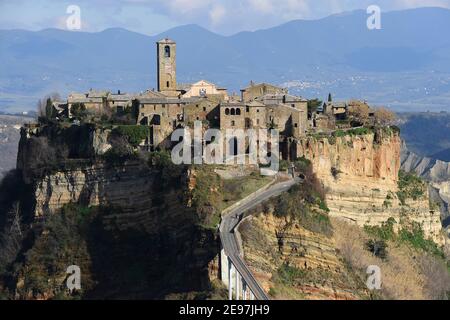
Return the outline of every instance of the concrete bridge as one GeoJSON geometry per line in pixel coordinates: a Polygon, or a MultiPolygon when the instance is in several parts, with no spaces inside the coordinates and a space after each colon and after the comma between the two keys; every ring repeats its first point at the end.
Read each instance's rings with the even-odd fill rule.
{"type": "Polygon", "coordinates": [[[222,246],[220,258],[221,280],[227,286],[229,299],[255,300],[269,300],[269,296],[265,292],[255,278],[245,262],[236,237],[235,230],[242,219],[245,212],[249,210],[268,199],[279,195],[288,190],[295,184],[301,180],[297,179],[292,179],[279,183],[272,183],[254,193],[225,210],[222,216],[222,220],[220,226],[220,235],[222,246]]]}

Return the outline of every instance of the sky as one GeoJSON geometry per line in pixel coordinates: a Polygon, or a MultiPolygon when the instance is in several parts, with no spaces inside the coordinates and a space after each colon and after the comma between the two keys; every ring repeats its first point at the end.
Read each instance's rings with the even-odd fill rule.
{"type": "Polygon", "coordinates": [[[0,0],[0,29],[14,29],[39,30],[47,28],[67,29],[67,20],[71,14],[66,11],[71,4],[80,7],[81,31],[96,32],[109,28],[118,27],[149,35],[155,35],[176,26],[188,24],[197,24],[207,29],[220,34],[228,35],[243,31],[251,31],[272,27],[296,19],[318,19],[333,14],[359,9],[366,9],[371,5],[378,5],[382,11],[388,11],[422,7],[435,7],[450,8],[450,0],[0,0]]]}

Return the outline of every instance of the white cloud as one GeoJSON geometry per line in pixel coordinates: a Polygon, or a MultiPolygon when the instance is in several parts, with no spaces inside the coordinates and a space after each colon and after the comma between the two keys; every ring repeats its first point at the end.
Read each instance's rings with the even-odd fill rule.
{"type": "Polygon", "coordinates": [[[216,26],[222,23],[223,19],[226,15],[227,9],[226,11],[225,7],[220,4],[216,4],[211,10],[210,9],[209,16],[212,26],[216,26]]]}
{"type": "MultiPolygon", "coordinates": [[[[254,30],[274,26],[295,19],[311,19],[320,18],[331,14],[358,9],[364,9],[373,4],[379,5],[383,11],[395,10],[428,6],[450,8],[450,0],[75,0],[82,8],[84,17],[90,25],[90,30],[95,31],[118,26],[149,34],[163,31],[172,26],[181,24],[194,23],[223,34],[229,34],[245,30],[254,30]]],[[[59,17],[65,14],[65,7],[73,2],[72,0],[37,0],[33,1],[19,0],[8,2],[0,0],[0,27],[22,27],[34,29],[44,27],[61,26],[61,20],[55,22],[59,17]]]]}

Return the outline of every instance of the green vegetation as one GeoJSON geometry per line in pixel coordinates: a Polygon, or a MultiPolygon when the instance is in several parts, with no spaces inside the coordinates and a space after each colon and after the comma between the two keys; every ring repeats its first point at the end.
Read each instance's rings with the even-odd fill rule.
{"type": "Polygon", "coordinates": [[[406,204],[406,200],[409,199],[417,200],[421,198],[425,195],[426,189],[426,184],[421,178],[416,175],[412,173],[408,173],[400,169],[399,173],[399,177],[398,186],[399,190],[397,194],[401,204],[404,205],[406,204]]]}
{"type": "Polygon", "coordinates": [[[219,223],[221,213],[220,208],[220,204],[222,200],[222,185],[220,177],[216,174],[211,166],[194,166],[195,174],[195,185],[192,191],[192,205],[196,208],[199,219],[199,224],[206,228],[210,228],[215,229],[219,223]]]}
{"type": "Polygon", "coordinates": [[[307,105],[308,117],[311,118],[312,114],[314,114],[317,110],[318,108],[322,106],[322,101],[316,98],[317,99],[314,99],[308,100],[307,105]]]}
{"type": "Polygon", "coordinates": [[[223,180],[223,199],[220,207],[222,210],[230,206],[236,202],[246,197],[252,193],[263,187],[272,181],[272,177],[262,176],[257,172],[250,174],[252,175],[231,179],[227,179],[223,180]]]}
{"type": "Polygon", "coordinates": [[[307,230],[324,234],[328,236],[332,236],[332,229],[328,214],[329,210],[325,202],[325,194],[321,184],[313,172],[310,161],[304,158],[299,158],[294,162],[297,172],[305,177],[303,184],[293,186],[289,191],[272,200],[274,207],[275,215],[279,217],[289,217],[295,220],[307,230]]]}
{"type": "Polygon", "coordinates": [[[151,167],[158,168],[159,170],[159,181],[161,181],[161,188],[172,187],[178,187],[180,183],[180,178],[184,176],[187,169],[186,165],[176,165],[172,162],[171,157],[170,151],[163,150],[159,151],[155,151],[148,154],[147,164],[151,167]]]}
{"type": "Polygon", "coordinates": [[[32,248],[26,252],[22,269],[17,265],[14,272],[16,272],[15,277],[24,278],[24,283],[22,287],[18,289],[18,293],[22,296],[26,296],[31,291],[34,297],[42,297],[54,295],[60,299],[78,299],[87,291],[93,287],[93,283],[89,275],[90,265],[89,253],[86,241],[88,228],[93,217],[92,213],[95,208],[88,208],[72,204],[64,206],[60,213],[49,216],[43,225],[43,231],[37,238],[32,248]],[[65,276],[67,267],[74,264],[78,265],[84,273],[82,276],[83,285],[81,291],[75,292],[71,294],[67,289],[64,281],[60,281],[61,276],[65,276]]]}
{"type": "Polygon", "coordinates": [[[398,241],[408,244],[412,247],[416,249],[420,249],[424,251],[440,257],[444,258],[445,256],[442,250],[438,247],[436,243],[429,239],[425,239],[424,233],[421,227],[418,223],[413,223],[409,229],[404,228],[399,231],[398,237],[398,241]]]}
{"type": "Polygon", "coordinates": [[[113,129],[113,132],[119,135],[124,136],[127,140],[133,147],[137,147],[143,141],[148,137],[149,133],[149,127],[147,126],[133,125],[121,125],[113,129]]]}
{"type": "Polygon", "coordinates": [[[71,109],[71,113],[74,118],[79,120],[83,120],[87,117],[88,113],[88,112],[84,104],[82,103],[73,103],[71,109]]]}
{"type": "Polygon", "coordinates": [[[374,132],[373,129],[366,127],[362,127],[360,128],[355,128],[347,130],[336,130],[333,134],[333,136],[338,137],[353,136],[357,136],[370,134],[374,132]]]}
{"type": "Polygon", "coordinates": [[[331,272],[322,268],[306,269],[301,269],[292,265],[288,262],[285,262],[279,266],[272,276],[272,281],[273,285],[269,290],[269,295],[273,297],[284,299],[306,299],[305,294],[298,290],[298,288],[304,285],[315,286],[316,284],[320,285],[329,284],[342,281],[342,280],[331,272]]]}
{"type": "Polygon", "coordinates": [[[393,239],[395,236],[394,226],[396,222],[394,218],[389,218],[387,221],[383,222],[381,226],[370,226],[366,225],[364,228],[367,233],[379,239],[387,241],[393,239]]]}
{"type": "Polygon", "coordinates": [[[199,219],[199,224],[203,227],[210,229],[215,229],[220,221],[222,211],[225,209],[271,182],[272,178],[260,175],[256,172],[247,176],[230,179],[222,179],[218,174],[214,172],[215,166],[193,166],[195,178],[193,183],[194,187],[192,191],[192,205],[196,208],[199,219]]]}
{"type": "Polygon", "coordinates": [[[367,233],[375,238],[384,242],[391,241],[398,244],[403,243],[417,250],[421,250],[443,258],[445,253],[430,239],[426,239],[423,231],[419,223],[413,222],[406,226],[402,226],[397,234],[394,230],[394,226],[396,222],[394,218],[390,218],[380,226],[365,226],[364,228],[367,233]]]}
{"type": "Polygon", "coordinates": [[[287,285],[294,285],[297,280],[305,277],[306,273],[306,271],[297,268],[289,265],[287,263],[283,263],[277,270],[277,276],[280,282],[287,285]]]}

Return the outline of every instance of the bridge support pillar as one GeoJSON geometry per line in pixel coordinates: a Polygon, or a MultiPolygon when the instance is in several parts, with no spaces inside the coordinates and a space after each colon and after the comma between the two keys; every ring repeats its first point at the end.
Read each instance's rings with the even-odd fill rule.
{"type": "Polygon", "coordinates": [[[233,290],[232,292],[233,283],[232,278],[233,264],[232,264],[230,259],[228,258],[227,257],[228,263],[228,296],[229,300],[232,300],[233,296],[232,298],[233,290]]]}
{"type": "Polygon", "coordinates": [[[242,295],[243,299],[241,300],[247,300],[247,285],[245,281],[245,280],[242,279],[242,290],[243,288],[242,295]]]}
{"type": "Polygon", "coordinates": [[[235,299],[238,300],[239,300],[240,294],[240,285],[239,281],[241,276],[237,271],[235,267],[235,299]]]}

